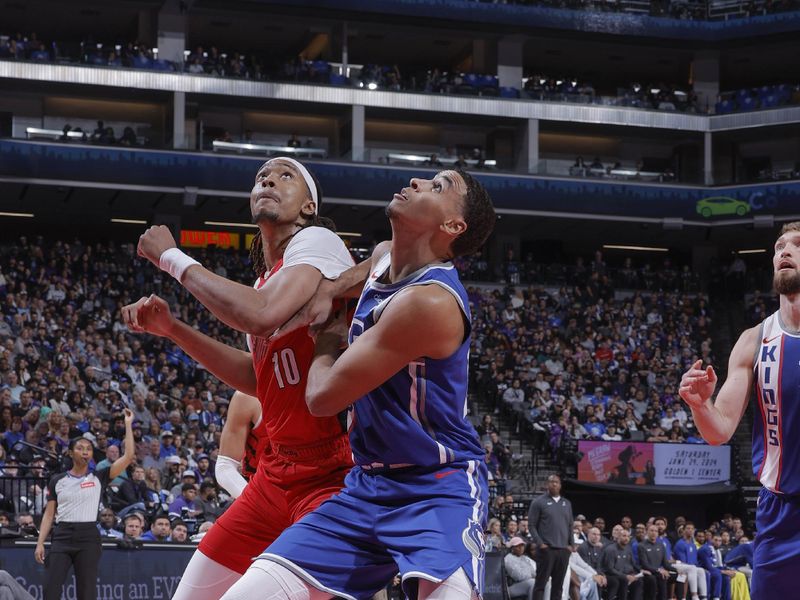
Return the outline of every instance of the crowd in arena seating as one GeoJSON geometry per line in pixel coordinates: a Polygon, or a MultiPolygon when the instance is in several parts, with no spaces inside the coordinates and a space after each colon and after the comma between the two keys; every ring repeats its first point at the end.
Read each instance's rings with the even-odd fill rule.
{"type": "Polygon", "coordinates": [[[292,81],[376,89],[513,98],[565,102],[594,103],[641,108],[652,110],[703,113],[714,108],[718,114],[773,107],[800,102],[798,86],[783,84],[723,93],[714,107],[700,105],[690,85],[660,82],[642,85],[636,81],[614,90],[597,90],[592,83],[567,74],[556,77],[536,73],[526,76],[517,88],[500,86],[497,75],[467,72],[439,67],[402,69],[398,64],[387,65],[369,64],[352,68],[345,74],[325,60],[306,60],[300,56],[280,60],[270,55],[221,50],[216,46],[199,46],[186,51],[183,62],[173,62],[159,58],[157,50],[137,41],[120,43],[103,43],[88,39],[76,44],[61,42],[43,43],[34,32],[27,36],[20,33],[0,36],[0,59],[23,60],[46,62],[78,62],[90,65],[168,71],[182,71],[193,74],[271,81],[292,81]]]}
{"type": "Polygon", "coordinates": [[[549,7],[606,12],[619,12],[685,20],[703,20],[733,18],[745,18],[800,9],[800,2],[796,0],[742,0],[722,4],[721,10],[715,11],[714,3],[704,0],[656,0],[649,2],[622,2],[618,0],[471,0],[477,2],[497,4],[537,5],[549,7]]]}
{"type": "MultiPolygon", "coordinates": [[[[117,145],[131,147],[135,147],[141,145],[140,140],[131,126],[125,126],[121,136],[117,137],[113,127],[106,127],[103,120],[98,120],[96,128],[90,133],[84,130],[80,127],[73,127],[68,123],[63,126],[61,134],[57,141],[66,142],[74,142],[95,144],[109,146],[117,145]]],[[[148,141],[143,139],[142,144],[148,141]]]]}
{"type": "MultiPolygon", "coordinates": [[[[220,435],[232,391],[191,360],[179,348],[161,338],[129,334],[120,319],[120,307],[151,291],[160,294],[184,321],[232,345],[241,345],[242,338],[218,323],[169,278],[137,259],[133,245],[68,243],[22,238],[16,244],[0,246],[0,418],[0,474],[4,485],[0,493],[0,511],[41,514],[45,478],[28,487],[15,486],[13,477],[45,477],[63,467],[62,457],[70,439],[82,435],[95,445],[95,463],[102,465],[118,458],[124,433],[122,410],[128,405],[135,414],[136,463],[114,482],[104,507],[126,518],[115,527],[123,534],[140,532],[144,539],[168,539],[175,530],[178,539],[184,538],[182,524],[190,535],[202,532],[226,506],[227,494],[216,486],[213,475],[220,435]]],[[[204,262],[217,272],[244,281],[252,280],[247,261],[242,255],[200,251],[204,262]]]]}
{"type": "MultiPolygon", "coordinates": [[[[656,276],[660,284],[651,283],[650,291],[617,293],[600,251],[591,263],[572,271],[569,284],[550,288],[531,285],[497,290],[469,289],[473,312],[472,375],[475,389],[495,410],[511,418],[519,432],[530,435],[540,449],[547,449],[557,458],[565,441],[578,439],[631,440],[658,442],[701,442],[691,417],[676,392],[682,373],[699,357],[707,364],[713,361],[711,330],[712,314],[705,295],[689,292],[688,280],[682,289],[680,274],[669,266],[656,276]]],[[[504,265],[504,280],[519,283],[524,264],[510,258],[504,265]]],[[[632,283],[648,275],[628,264],[618,276],[632,283]]],[[[502,471],[502,451],[490,450],[497,457],[502,471]]]]}
{"type": "Polygon", "coordinates": [[[690,85],[683,86],[661,82],[643,85],[637,82],[618,88],[614,92],[598,93],[593,84],[587,81],[583,81],[573,76],[552,77],[544,74],[534,74],[524,78],[524,91],[531,99],[564,102],[593,103],[668,111],[695,113],[705,112],[705,108],[700,106],[696,95],[690,85]]]}
{"type": "MultiPolygon", "coordinates": [[[[0,472],[0,510],[20,515],[41,514],[44,478],[61,467],[61,457],[71,437],[84,436],[95,445],[95,463],[112,462],[119,456],[124,427],[121,411],[129,405],[135,413],[136,464],[114,482],[104,507],[108,535],[166,539],[177,529],[177,540],[207,527],[224,508],[229,497],[215,485],[213,472],[229,398],[233,392],[164,338],[128,334],[118,310],[144,293],[158,292],[185,322],[232,345],[241,344],[241,337],[217,322],[169,277],[143,263],[131,245],[70,243],[21,238],[16,244],[0,246],[0,472]],[[40,478],[39,489],[14,488],[9,482],[16,476],[40,478]]],[[[465,279],[501,280],[510,285],[504,289],[469,288],[473,316],[472,387],[497,412],[513,419],[519,434],[534,436],[539,446],[557,457],[565,439],[637,439],[653,441],[698,441],[693,423],[677,397],[676,384],[683,369],[696,358],[712,359],[710,328],[712,316],[704,296],[694,292],[692,279],[666,261],[661,269],[636,268],[627,260],[619,270],[608,269],[599,251],[591,263],[561,269],[515,260],[511,253],[495,274],[478,255],[458,262],[465,279]],[[563,283],[555,287],[524,285],[534,281],[563,283]],[[639,287],[646,292],[621,291],[639,287]]],[[[478,425],[494,482],[493,499],[510,514],[519,504],[499,484],[510,472],[513,454],[494,426],[491,412],[478,425]]],[[[202,249],[197,256],[219,274],[243,281],[252,279],[246,256],[202,249]]]]}
{"type": "MultiPolygon", "coordinates": [[[[671,599],[695,597],[683,582],[699,576],[705,578],[707,597],[734,600],[749,598],[749,581],[752,574],[753,552],[752,535],[744,530],[741,518],[726,513],[720,520],[701,527],[681,516],[675,517],[672,528],[667,517],[655,515],[636,524],[630,516],[623,516],[619,523],[608,529],[605,518],[597,516],[593,521],[578,514],[573,524],[573,548],[569,563],[571,572],[565,582],[564,597],[598,597],[587,594],[587,589],[596,586],[598,592],[615,587],[610,580],[621,575],[635,575],[628,597],[651,599],[656,597],[656,578],[663,577],[671,599]],[[660,544],[665,561],[652,565],[650,553],[660,544]],[[628,555],[622,563],[630,563],[621,568],[618,555],[628,555]],[[570,589],[574,590],[574,595],[568,595],[570,589]]],[[[501,502],[493,504],[486,534],[486,552],[502,552],[511,598],[530,598],[536,577],[536,553],[535,532],[531,531],[526,510],[514,512],[507,509],[507,503],[501,502]]]]}
{"type": "Polygon", "coordinates": [[[618,159],[612,162],[604,163],[599,156],[595,156],[591,161],[585,159],[580,154],[569,169],[569,175],[576,177],[627,180],[639,180],[665,182],[677,181],[676,173],[668,166],[663,166],[667,161],[659,160],[657,166],[649,166],[641,159],[636,161],[634,166],[624,166],[618,159]]]}

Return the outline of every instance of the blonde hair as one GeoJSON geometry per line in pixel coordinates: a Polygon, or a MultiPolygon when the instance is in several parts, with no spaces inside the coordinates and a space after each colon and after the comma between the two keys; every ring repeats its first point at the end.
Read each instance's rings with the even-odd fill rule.
{"type": "Polygon", "coordinates": [[[785,223],[780,230],[779,237],[789,232],[800,232],[800,221],[795,221],[793,222],[785,223]]]}

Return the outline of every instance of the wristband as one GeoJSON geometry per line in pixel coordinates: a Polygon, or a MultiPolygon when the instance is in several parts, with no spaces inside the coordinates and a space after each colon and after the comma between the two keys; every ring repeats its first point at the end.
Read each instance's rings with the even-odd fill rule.
{"type": "Polygon", "coordinates": [[[194,265],[200,265],[200,263],[184,253],[178,247],[174,247],[166,250],[162,253],[159,259],[159,266],[163,271],[167,272],[180,283],[183,275],[188,268],[194,265]]]}

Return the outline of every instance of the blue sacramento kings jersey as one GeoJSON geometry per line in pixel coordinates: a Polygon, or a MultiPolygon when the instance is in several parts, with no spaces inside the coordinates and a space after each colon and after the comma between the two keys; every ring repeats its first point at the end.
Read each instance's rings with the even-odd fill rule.
{"type": "Polygon", "coordinates": [[[424,285],[439,285],[453,295],[465,318],[465,340],[450,357],[436,360],[422,357],[408,365],[380,386],[355,402],[348,412],[348,426],[355,464],[367,469],[417,466],[430,467],[468,460],[483,461],[483,452],[476,431],[466,417],[470,331],[470,314],[467,294],[452,263],[428,265],[398,282],[391,284],[379,284],[379,279],[388,271],[391,259],[389,253],[380,260],[368,279],[355,312],[349,334],[349,344],[375,324],[394,294],[411,286],[424,285]]]}
{"type": "Polygon", "coordinates": [[[753,451],[752,458],[754,473],[763,486],[773,492],[791,495],[800,494],[800,457],[797,444],[800,437],[800,367],[800,335],[786,333],[781,324],[778,311],[763,321],[759,346],[754,366],[755,396],[757,407],[753,425],[753,451]]]}

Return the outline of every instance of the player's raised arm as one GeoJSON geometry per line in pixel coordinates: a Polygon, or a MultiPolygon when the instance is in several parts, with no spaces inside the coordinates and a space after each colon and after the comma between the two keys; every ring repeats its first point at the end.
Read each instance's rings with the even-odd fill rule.
{"type": "Polygon", "coordinates": [[[724,444],[731,438],[743,415],[753,386],[753,370],[755,353],[758,343],[759,327],[754,327],[743,332],[732,351],[729,360],[728,377],[717,395],[715,402],[711,400],[717,381],[717,377],[712,366],[702,367],[702,361],[698,361],[683,375],[678,393],[691,408],[694,420],[703,438],[712,445],[724,444]]]}
{"type": "Polygon", "coordinates": [[[217,318],[232,328],[254,335],[268,337],[310,299],[322,279],[320,271],[307,264],[300,264],[282,269],[268,280],[268,284],[257,290],[217,275],[181,252],[178,248],[172,235],[166,226],[160,225],[149,228],[139,239],[138,254],[172,275],[217,318]]]}
{"type": "Polygon", "coordinates": [[[445,358],[455,352],[464,340],[464,317],[452,294],[434,285],[406,288],[388,303],[376,325],[364,332],[339,356],[346,331],[341,316],[317,337],[316,355],[309,372],[306,399],[310,412],[317,417],[335,415],[368,392],[376,388],[417,358],[426,357],[436,359],[445,358]]]}
{"type": "Polygon", "coordinates": [[[210,372],[230,386],[252,395],[256,394],[256,379],[251,354],[223,343],[206,335],[174,317],[171,313],[169,305],[161,298],[154,294],[122,308],[122,317],[129,330],[135,333],[148,333],[159,336],[166,337],[178,345],[197,362],[207,367],[210,372]]]}

